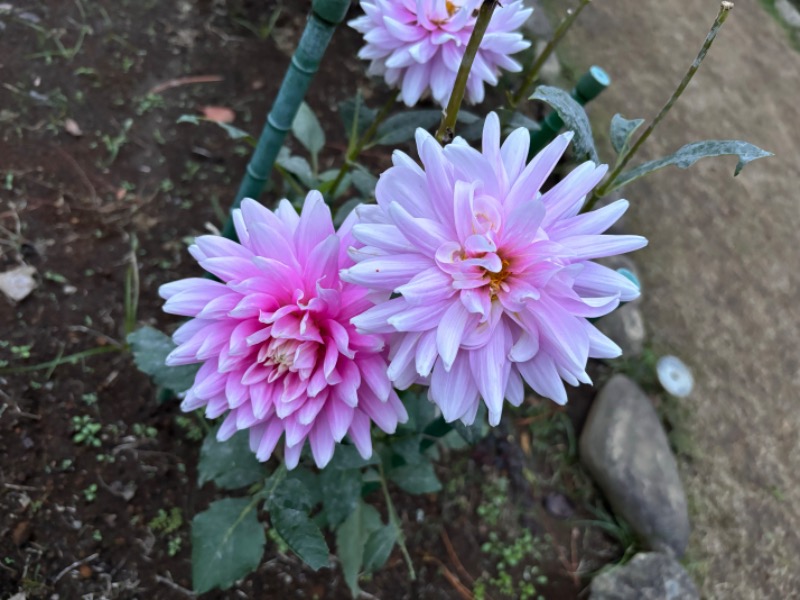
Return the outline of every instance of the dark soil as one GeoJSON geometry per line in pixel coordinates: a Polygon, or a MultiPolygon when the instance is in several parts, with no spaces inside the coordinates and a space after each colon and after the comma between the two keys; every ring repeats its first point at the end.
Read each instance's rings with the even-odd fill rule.
{"type": "MultiPolygon", "coordinates": [[[[37,268],[40,287],[17,306],[0,297],[0,366],[33,365],[94,348],[114,349],[124,336],[125,279],[134,239],[141,282],[138,321],[168,329],[176,322],[160,312],[157,285],[198,272],[185,250],[185,239],[220,226],[218,207],[226,207],[244,170],[248,150],[211,125],[176,125],[177,117],[209,105],[234,109],[237,126],[256,134],[301,31],[310,2],[215,0],[80,1],[51,0],[0,7],[0,272],[24,263],[37,268]],[[180,77],[219,75],[218,82],[186,83],[180,77]],[[65,130],[67,119],[80,127],[81,137],[65,130]],[[265,36],[274,14],[274,28],[265,36]]],[[[128,353],[113,351],[73,363],[0,377],[0,597],[24,592],[27,598],[181,598],[191,586],[190,520],[218,494],[212,486],[197,490],[198,422],[182,415],[176,402],[158,403],[150,381],[135,370],[128,353]],[[153,523],[161,511],[175,511],[181,520],[169,534],[153,523]],[[77,418],[100,427],[95,434],[76,442],[77,418]]],[[[411,584],[399,551],[363,588],[381,598],[470,598],[475,580],[496,575],[496,560],[480,549],[493,529],[510,544],[525,528],[535,534],[541,553],[538,567],[549,581],[536,589],[546,598],[576,598],[586,585],[587,575],[622,553],[599,529],[574,524],[597,499],[577,466],[569,435],[587,409],[591,391],[580,389],[570,407],[572,421],[532,401],[503,432],[496,432],[473,449],[451,454],[440,462],[446,492],[430,497],[395,496],[419,579],[411,584]],[[490,481],[510,481],[504,503],[512,509],[500,522],[488,524],[476,516],[478,507],[492,500],[490,481]]],[[[207,594],[208,598],[346,598],[350,595],[337,568],[312,571],[269,542],[262,567],[230,591],[207,594]]],[[[327,130],[330,149],[322,166],[333,167],[345,146],[336,106],[360,84],[367,94],[371,88],[355,55],[360,41],[354,32],[343,28],[337,35],[308,98],[327,130]]],[[[365,159],[374,166],[386,164],[389,152],[377,149],[365,159]]],[[[489,586],[489,598],[505,597],[489,586]]],[[[522,565],[510,573],[521,578],[522,565]]]]}

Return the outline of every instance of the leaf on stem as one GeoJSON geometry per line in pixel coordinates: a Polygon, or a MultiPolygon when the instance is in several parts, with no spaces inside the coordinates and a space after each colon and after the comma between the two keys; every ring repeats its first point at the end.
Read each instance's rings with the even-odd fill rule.
{"type": "Polygon", "coordinates": [[[436,492],[441,490],[442,486],[436,475],[432,464],[429,460],[425,460],[416,464],[408,464],[393,468],[387,474],[389,479],[395,483],[405,491],[411,494],[423,494],[436,492]]]}
{"type": "Polygon", "coordinates": [[[193,587],[196,592],[203,593],[216,587],[226,589],[258,567],[262,557],[266,540],[263,527],[257,520],[255,505],[250,498],[228,498],[211,503],[207,511],[197,514],[192,521],[192,569],[193,587]]]}
{"type": "Polygon", "coordinates": [[[266,473],[264,467],[255,457],[249,446],[249,434],[244,431],[237,432],[232,438],[224,442],[217,441],[216,436],[218,428],[214,428],[206,437],[202,445],[198,465],[198,487],[202,487],[207,482],[212,481],[220,488],[231,490],[248,486],[264,479],[266,473]]]}
{"type": "Polygon", "coordinates": [[[348,518],[337,528],[336,533],[337,554],[341,562],[346,582],[355,598],[359,594],[358,575],[362,571],[366,556],[366,545],[372,533],[383,527],[379,514],[375,508],[359,500],[355,508],[348,518]]]}
{"type": "Polygon", "coordinates": [[[609,190],[619,189],[627,184],[655,171],[671,165],[686,169],[702,158],[729,155],[734,155],[739,158],[734,172],[734,176],[738,175],[747,164],[755,160],[773,155],[774,154],[747,142],[735,140],[706,140],[685,145],[676,152],[663,158],[647,162],[620,175],[613,184],[609,190]]]}
{"type": "Polygon", "coordinates": [[[361,137],[377,117],[378,111],[367,106],[364,102],[360,89],[353,98],[349,98],[339,103],[339,112],[342,119],[346,134],[351,142],[361,137]]]}
{"type": "Polygon", "coordinates": [[[417,128],[430,130],[439,123],[442,113],[437,109],[426,109],[420,110],[406,111],[392,116],[382,123],[378,128],[374,145],[395,145],[407,142],[414,139],[417,128]]]}
{"type": "Polygon", "coordinates": [[[630,139],[637,129],[644,123],[644,119],[637,119],[629,120],[624,118],[619,114],[615,114],[611,120],[610,129],[610,137],[612,146],[617,154],[623,154],[628,150],[630,143],[630,139]]]}
{"type": "Polygon", "coordinates": [[[170,367],[165,364],[167,356],[176,346],[172,339],[163,333],[149,326],[145,326],[127,336],[127,341],[131,348],[136,366],[141,371],[150,376],[157,385],[178,392],[188,390],[193,384],[199,365],[190,365],[170,367]]]}
{"type": "Polygon", "coordinates": [[[294,136],[312,155],[316,156],[324,148],[325,142],[325,134],[319,121],[313,111],[307,103],[302,102],[295,118],[292,124],[292,132],[294,136]]]}
{"type": "Polygon", "coordinates": [[[575,154],[581,158],[588,158],[596,163],[600,162],[595,146],[590,123],[584,108],[565,91],[555,87],[542,85],[537,88],[530,99],[543,101],[552,107],[557,112],[567,129],[574,131],[573,145],[575,154]]]}
{"type": "Polygon", "coordinates": [[[251,146],[255,146],[257,142],[255,138],[245,131],[221,121],[186,114],[180,116],[176,122],[179,123],[190,123],[195,125],[199,125],[201,121],[210,122],[215,124],[223,129],[232,140],[242,140],[246,142],[251,146]]]}

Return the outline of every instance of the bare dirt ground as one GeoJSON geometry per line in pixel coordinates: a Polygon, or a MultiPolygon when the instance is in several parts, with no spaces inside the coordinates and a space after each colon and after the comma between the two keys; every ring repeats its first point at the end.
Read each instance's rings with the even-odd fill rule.
{"type": "MultiPolygon", "coordinates": [[[[657,350],[674,352],[691,364],[697,380],[696,390],[685,403],[691,414],[687,427],[694,448],[682,466],[692,508],[693,530],[688,561],[707,598],[800,598],[800,414],[797,409],[800,392],[800,310],[796,301],[800,289],[798,233],[800,226],[800,140],[797,133],[800,122],[800,55],[793,50],[784,30],[754,0],[739,2],[695,80],[644,151],[647,159],[671,153],[683,144],[706,138],[745,139],[775,153],[775,157],[753,164],[737,179],[732,179],[733,159],[702,161],[690,171],[666,170],[624,191],[633,204],[626,228],[649,237],[651,245],[635,257],[644,266],[645,316],[657,350]]],[[[594,63],[607,67],[615,81],[609,90],[591,106],[595,123],[606,123],[616,111],[629,118],[654,116],[693,59],[718,8],[717,1],[608,0],[591,4],[562,48],[562,59],[577,71],[594,63]]]]}

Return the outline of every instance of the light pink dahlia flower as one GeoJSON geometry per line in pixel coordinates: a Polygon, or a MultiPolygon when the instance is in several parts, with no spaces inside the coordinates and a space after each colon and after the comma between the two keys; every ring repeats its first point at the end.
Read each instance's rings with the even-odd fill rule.
{"type": "Polygon", "coordinates": [[[284,459],[289,469],[296,466],[307,438],[317,465],[322,468],[331,460],[335,444],[348,434],[362,456],[369,457],[372,451],[370,428],[371,420],[389,434],[408,416],[389,380],[382,336],[358,333],[349,320],[372,305],[364,288],[340,281],[339,269],[352,265],[346,250],[353,242],[350,219],[335,232],[329,209],[318,192],[310,192],[299,215],[285,199],[274,213],[253,200],[246,199],[233,216],[240,244],[219,236],[201,236],[189,250],[202,268],[222,281],[191,277],[160,287],[165,312],[193,318],[177,329],[172,339],[179,345],[168,357],[167,365],[203,363],[181,406],[185,412],[205,406],[209,419],[228,413],[217,435],[225,441],[238,430],[249,429],[251,447],[260,461],[268,460],[282,435],[286,435],[284,459]]]}
{"type": "MultiPolygon", "coordinates": [[[[361,0],[360,4],[366,15],[350,21],[349,25],[363,34],[366,44],[359,52],[359,57],[371,61],[369,72],[373,75],[382,75],[391,87],[401,88],[401,97],[407,106],[414,106],[428,88],[436,101],[444,106],[449,99],[463,55],[476,22],[475,11],[480,8],[483,0],[361,0]]],[[[530,47],[530,43],[517,31],[533,11],[520,0],[505,2],[496,9],[476,57],[467,83],[467,99],[474,104],[484,99],[484,84],[497,85],[501,68],[515,73],[521,70],[521,65],[509,56],[530,47]]]]}
{"type": "Polygon", "coordinates": [[[379,304],[352,320],[360,332],[393,334],[389,375],[400,389],[430,375],[429,398],[439,406],[446,421],[473,422],[481,396],[494,426],[499,422],[504,398],[516,406],[523,401],[523,379],[538,393],[563,405],[567,398],[562,379],[571,384],[591,383],[585,369],[588,357],[605,358],[621,355],[621,350],[586,319],[608,314],[621,302],[637,298],[639,289],[623,276],[590,260],[643,248],[647,241],[640,236],[601,235],[629,206],[625,200],[579,216],[586,195],[602,178],[608,167],[585,162],[547,192],[540,191],[568,145],[572,134],[562,134],[526,165],[529,147],[529,131],[518,128],[501,146],[499,117],[491,113],[486,122],[481,153],[458,139],[443,149],[425,130],[417,131],[417,145],[424,169],[400,151],[394,154],[394,166],[381,176],[376,191],[378,205],[357,208],[361,223],[353,227],[353,235],[366,246],[350,252],[359,263],[343,272],[342,279],[397,296],[379,304]]]}

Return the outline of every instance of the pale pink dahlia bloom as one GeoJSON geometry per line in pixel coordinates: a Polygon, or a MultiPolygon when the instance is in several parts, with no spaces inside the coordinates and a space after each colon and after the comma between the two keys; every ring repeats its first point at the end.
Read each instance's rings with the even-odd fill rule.
{"type": "MultiPolygon", "coordinates": [[[[365,37],[366,45],[359,51],[359,57],[371,61],[370,74],[383,76],[391,87],[400,88],[402,98],[406,105],[414,106],[428,88],[438,104],[445,105],[449,99],[464,52],[476,22],[476,13],[483,0],[361,0],[360,4],[366,14],[348,23],[365,37]]],[[[521,71],[521,65],[509,56],[530,47],[530,43],[517,31],[530,15],[533,9],[525,8],[521,0],[514,0],[497,7],[476,57],[467,84],[467,99],[474,104],[484,99],[484,84],[497,85],[501,69],[513,72],[521,71]]]]}
{"type": "Polygon", "coordinates": [[[516,406],[523,401],[523,379],[538,393],[563,405],[567,399],[563,383],[591,382],[585,371],[588,357],[609,358],[621,354],[620,348],[586,320],[609,313],[621,302],[638,297],[638,287],[621,275],[590,260],[643,248],[647,241],[639,236],[601,235],[629,206],[623,199],[601,209],[578,215],[586,196],[603,177],[607,168],[586,161],[544,194],[541,189],[568,145],[572,134],[560,135],[528,164],[529,131],[518,128],[501,146],[499,117],[491,113],[486,122],[481,153],[459,138],[443,149],[425,130],[417,131],[417,145],[424,169],[400,151],[394,154],[394,166],[381,176],[376,191],[378,205],[357,208],[362,223],[354,225],[353,235],[366,246],[350,251],[358,263],[342,273],[342,279],[396,296],[352,319],[360,332],[393,334],[389,375],[399,389],[430,376],[429,398],[439,406],[446,421],[461,419],[468,424],[474,420],[481,396],[487,407],[491,424],[499,423],[504,399],[516,406]]]}
{"type": "Polygon", "coordinates": [[[166,312],[191,318],[172,336],[178,347],[168,356],[167,365],[203,363],[181,406],[185,412],[204,407],[209,419],[228,413],[217,434],[224,441],[238,430],[249,429],[251,447],[261,461],[268,460],[281,437],[285,435],[284,459],[288,468],[296,466],[307,438],[317,465],[324,468],[333,455],[334,447],[347,433],[363,457],[372,455],[371,421],[390,434],[408,416],[388,378],[383,336],[356,332],[349,320],[372,305],[364,288],[340,281],[339,269],[353,264],[346,251],[353,242],[350,219],[335,232],[329,209],[318,192],[309,192],[300,216],[286,199],[274,213],[248,198],[233,216],[240,244],[219,236],[201,236],[189,250],[202,268],[222,281],[194,277],[163,285],[160,290],[166,312]]]}

